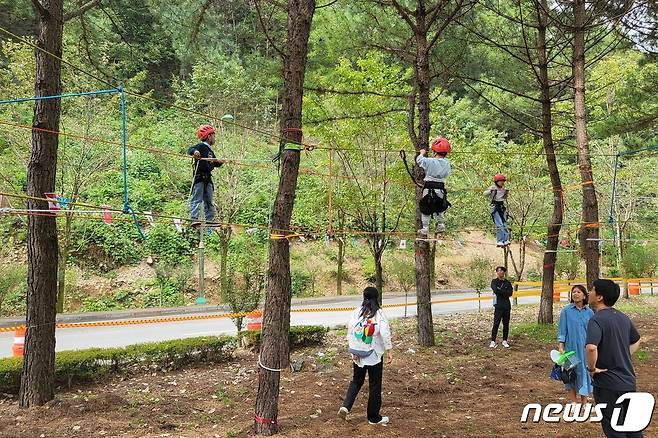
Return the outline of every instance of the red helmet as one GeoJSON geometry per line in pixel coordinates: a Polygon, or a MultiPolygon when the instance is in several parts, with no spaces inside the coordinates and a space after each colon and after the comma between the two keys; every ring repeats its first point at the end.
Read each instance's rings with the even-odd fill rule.
{"type": "Polygon", "coordinates": [[[200,140],[204,140],[210,135],[216,132],[213,126],[206,124],[200,126],[197,130],[197,136],[200,140]]]}
{"type": "Polygon", "coordinates": [[[498,173],[494,176],[493,180],[494,182],[505,181],[506,181],[506,177],[505,175],[501,173],[498,173]]]}
{"type": "Polygon", "coordinates": [[[431,146],[433,152],[438,153],[446,153],[446,154],[451,152],[451,146],[449,142],[446,138],[442,137],[438,137],[432,141],[431,146]]]}

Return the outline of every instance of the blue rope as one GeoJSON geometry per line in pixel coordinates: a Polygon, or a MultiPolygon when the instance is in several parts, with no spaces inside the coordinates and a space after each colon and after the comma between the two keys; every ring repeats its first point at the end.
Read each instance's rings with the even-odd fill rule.
{"type": "Polygon", "coordinates": [[[103,90],[62,94],[47,96],[38,96],[26,98],[21,98],[5,100],[0,100],[0,105],[34,101],[41,100],[59,99],[61,98],[120,93],[121,97],[122,133],[123,159],[123,214],[131,214],[140,237],[145,240],[146,238],[142,230],[135,212],[130,206],[128,192],[127,169],[127,122],[126,107],[125,90],[121,87],[116,88],[103,90]]]}
{"type": "Polygon", "coordinates": [[[55,95],[47,96],[41,96],[25,98],[21,98],[5,100],[0,100],[0,105],[5,104],[9,104],[25,102],[41,100],[46,100],[62,98],[71,97],[77,97],[81,96],[94,95],[109,94],[123,92],[121,89],[107,89],[109,90],[104,90],[85,92],[71,93],[67,93],[55,95]]]}
{"type": "Polygon", "coordinates": [[[127,118],[126,113],[125,90],[120,87],[117,89],[121,94],[122,131],[123,159],[123,214],[131,214],[138,232],[143,241],[146,239],[138,220],[136,214],[129,203],[127,173],[127,118]]]}

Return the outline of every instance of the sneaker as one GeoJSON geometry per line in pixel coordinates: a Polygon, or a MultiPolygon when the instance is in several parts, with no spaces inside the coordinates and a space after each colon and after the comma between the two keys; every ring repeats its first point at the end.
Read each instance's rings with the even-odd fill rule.
{"type": "Polygon", "coordinates": [[[496,346],[497,346],[495,341],[491,341],[489,345],[490,348],[496,348],[496,346]]]}
{"type": "Polygon", "coordinates": [[[338,412],[338,415],[344,420],[346,420],[347,415],[349,414],[349,410],[345,407],[341,407],[338,412]]]}
{"type": "Polygon", "coordinates": [[[383,416],[379,422],[373,422],[369,421],[369,424],[372,425],[385,425],[389,423],[389,417],[385,416],[383,416]]]}
{"type": "Polygon", "coordinates": [[[505,340],[502,341],[502,346],[505,348],[510,348],[510,347],[509,343],[505,340]]]}
{"type": "Polygon", "coordinates": [[[437,223],[436,228],[436,232],[438,233],[444,233],[446,228],[444,223],[437,223]]]}
{"type": "Polygon", "coordinates": [[[418,235],[424,236],[426,237],[428,235],[429,231],[429,229],[427,228],[422,228],[417,231],[418,235]]]}

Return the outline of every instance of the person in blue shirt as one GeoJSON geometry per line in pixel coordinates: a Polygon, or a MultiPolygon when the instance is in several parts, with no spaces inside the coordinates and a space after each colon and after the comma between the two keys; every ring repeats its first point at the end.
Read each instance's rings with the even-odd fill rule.
{"type": "Polygon", "coordinates": [[[588,402],[588,397],[593,392],[592,380],[586,368],[585,351],[585,343],[588,323],[594,314],[588,305],[588,295],[585,287],[581,285],[572,286],[570,304],[564,307],[560,314],[558,326],[558,350],[562,353],[566,351],[575,351],[575,355],[581,362],[575,367],[576,379],[575,384],[565,384],[565,388],[568,392],[568,397],[571,402],[584,404],[588,402]]]}
{"type": "Polygon", "coordinates": [[[213,202],[214,187],[211,174],[213,169],[222,165],[226,161],[217,159],[212,148],[215,143],[215,129],[210,125],[201,125],[197,130],[197,136],[201,142],[199,144],[192,146],[188,149],[188,154],[194,157],[193,179],[194,178],[191,197],[191,214],[192,226],[198,226],[200,223],[198,219],[200,207],[203,202],[204,205],[205,218],[207,222],[212,222],[215,216],[215,210],[213,202]]]}

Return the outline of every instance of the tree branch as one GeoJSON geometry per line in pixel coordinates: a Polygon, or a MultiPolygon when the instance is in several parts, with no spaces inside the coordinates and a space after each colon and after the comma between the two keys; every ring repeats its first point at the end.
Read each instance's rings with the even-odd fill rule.
{"type": "Polygon", "coordinates": [[[273,48],[279,54],[282,59],[286,59],[286,56],[282,49],[277,46],[271,37],[262,16],[262,13],[259,5],[261,0],[254,0],[255,8],[262,28],[266,38],[273,48]]]}
{"type": "MultiPolygon", "coordinates": [[[[100,4],[102,0],[91,0],[83,5],[77,10],[68,12],[63,15],[63,21],[65,22],[82,15],[89,10],[100,4]]],[[[36,1],[38,0],[33,0],[36,1]]]]}

